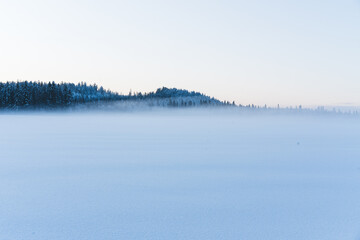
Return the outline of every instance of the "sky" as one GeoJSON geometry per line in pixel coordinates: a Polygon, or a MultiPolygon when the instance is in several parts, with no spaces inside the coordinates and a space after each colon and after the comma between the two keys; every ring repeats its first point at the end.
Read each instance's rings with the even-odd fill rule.
{"type": "Polygon", "coordinates": [[[96,1],[68,0],[56,1],[0,0],[0,82],[18,80],[95,83],[120,93],[152,91],[163,86],[199,91],[222,100],[234,101],[239,104],[244,104],[293,106],[297,105],[310,106],[323,105],[360,106],[360,0],[304,0],[270,1],[266,0],[242,1],[225,0],[219,1],[186,1],[140,1],[96,1]]]}

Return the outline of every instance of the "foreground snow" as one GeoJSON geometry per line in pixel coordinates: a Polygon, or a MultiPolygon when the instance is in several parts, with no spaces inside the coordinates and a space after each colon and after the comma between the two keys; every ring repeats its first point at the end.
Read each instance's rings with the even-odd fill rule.
{"type": "Polygon", "coordinates": [[[0,156],[0,239],[75,239],[266,239],[360,239],[360,128],[359,119],[332,117],[251,116],[234,114],[177,112],[163,113],[149,113],[119,114],[1,115],[0,156]]]}

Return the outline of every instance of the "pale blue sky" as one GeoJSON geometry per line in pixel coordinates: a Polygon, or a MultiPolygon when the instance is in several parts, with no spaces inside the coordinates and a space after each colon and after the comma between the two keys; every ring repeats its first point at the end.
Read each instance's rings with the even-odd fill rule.
{"type": "Polygon", "coordinates": [[[131,89],[135,91],[150,91],[162,86],[184,88],[203,92],[209,95],[243,104],[294,105],[360,105],[360,0],[251,1],[67,1],[12,0],[0,1],[0,81],[15,80],[29,80],[77,82],[84,81],[98,84],[116,91],[126,93],[131,89]]]}

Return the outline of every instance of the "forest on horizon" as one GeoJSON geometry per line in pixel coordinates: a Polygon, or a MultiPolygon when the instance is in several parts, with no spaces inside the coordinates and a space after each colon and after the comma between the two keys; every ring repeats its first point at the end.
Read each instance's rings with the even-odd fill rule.
{"type": "Polygon", "coordinates": [[[21,109],[49,109],[66,108],[72,106],[83,104],[115,102],[116,101],[141,101],[148,102],[150,106],[173,107],[213,106],[235,105],[235,103],[230,104],[230,102],[217,100],[198,92],[166,87],[160,88],[153,92],[143,93],[132,93],[130,90],[129,94],[125,95],[105,89],[95,84],[91,85],[83,82],[77,84],[71,83],[67,83],[20,81],[22,82],[12,82],[0,83],[0,109],[10,109],[14,110],[21,109]]]}

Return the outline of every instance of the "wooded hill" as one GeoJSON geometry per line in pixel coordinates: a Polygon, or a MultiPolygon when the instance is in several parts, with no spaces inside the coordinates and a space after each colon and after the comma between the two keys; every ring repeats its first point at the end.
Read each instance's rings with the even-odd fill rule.
{"type": "Polygon", "coordinates": [[[150,106],[173,107],[213,106],[217,106],[232,105],[228,102],[222,102],[218,100],[197,92],[173,88],[171,89],[163,87],[158,89],[154,92],[144,93],[130,93],[125,95],[105,89],[96,85],[88,85],[83,82],[78,84],[68,83],[59,83],[51,82],[47,83],[41,82],[21,81],[23,82],[12,82],[0,83],[0,109],[42,109],[65,108],[76,105],[96,103],[103,103],[119,101],[123,102],[128,101],[143,102],[150,106]]]}

